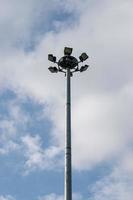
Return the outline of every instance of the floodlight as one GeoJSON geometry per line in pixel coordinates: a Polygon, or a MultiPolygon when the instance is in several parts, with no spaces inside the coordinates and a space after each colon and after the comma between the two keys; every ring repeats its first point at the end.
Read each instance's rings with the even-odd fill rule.
{"type": "Polygon", "coordinates": [[[82,66],[80,69],[80,72],[86,71],[87,70],[89,66],[88,65],[84,65],[86,66],[82,66]]]}
{"type": "Polygon", "coordinates": [[[48,68],[51,73],[57,73],[58,71],[59,70],[55,67],[50,67],[48,68]]]}
{"type": "Polygon", "coordinates": [[[81,56],[79,56],[80,61],[82,62],[86,60],[87,58],[88,60],[88,55],[86,53],[82,53],[81,56]]]}
{"type": "Polygon", "coordinates": [[[53,56],[53,54],[48,54],[48,60],[52,62],[56,62],[56,58],[57,57],[53,56]]]}
{"type": "Polygon", "coordinates": [[[64,55],[69,55],[69,57],[72,53],[72,50],[74,49],[67,47],[65,47],[64,50],[64,55]]]}

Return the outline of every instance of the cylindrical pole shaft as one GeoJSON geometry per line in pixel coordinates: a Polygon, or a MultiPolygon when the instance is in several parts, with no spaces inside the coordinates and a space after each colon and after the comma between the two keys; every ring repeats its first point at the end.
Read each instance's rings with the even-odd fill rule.
{"type": "Polygon", "coordinates": [[[66,126],[65,149],[65,200],[72,200],[72,180],[71,163],[71,73],[69,68],[68,67],[66,74],[67,83],[66,86],[67,97],[66,98],[66,126]]]}

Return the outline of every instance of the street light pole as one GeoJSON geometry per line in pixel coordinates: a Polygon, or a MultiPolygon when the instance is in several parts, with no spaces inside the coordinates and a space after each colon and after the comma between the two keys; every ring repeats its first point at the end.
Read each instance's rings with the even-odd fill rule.
{"type": "Polygon", "coordinates": [[[67,80],[66,87],[66,93],[67,91],[66,96],[66,135],[65,139],[66,137],[65,144],[65,189],[64,187],[65,191],[65,198],[63,199],[68,200],[72,200],[72,180],[71,163],[71,73],[69,68],[68,67],[66,74],[66,82],[67,80]]]}
{"type": "Polygon", "coordinates": [[[50,72],[55,73],[60,72],[65,73],[66,79],[66,124],[65,143],[65,180],[64,187],[65,185],[64,192],[64,200],[72,200],[72,174],[71,155],[71,78],[75,72],[82,72],[87,70],[89,66],[87,65],[81,66],[79,69],[79,63],[84,62],[88,57],[89,56],[85,53],[82,53],[79,57],[79,62],[75,57],[71,56],[73,48],[65,47],[64,50],[64,55],[62,58],[61,57],[57,63],[56,58],[56,57],[51,54],[48,55],[48,60],[52,62],[57,64],[57,67],[50,67],[48,68],[50,72]]]}

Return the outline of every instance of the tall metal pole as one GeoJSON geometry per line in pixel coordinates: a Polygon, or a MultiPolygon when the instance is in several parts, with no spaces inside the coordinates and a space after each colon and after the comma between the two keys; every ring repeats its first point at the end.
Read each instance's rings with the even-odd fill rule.
{"type": "Polygon", "coordinates": [[[71,156],[71,76],[76,72],[82,72],[87,70],[89,66],[87,65],[86,65],[79,67],[79,63],[83,63],[88,57],[89,56],[85,53],[83,53],[79,56],[79,60],[71,55],[73,49],[69,47],[65,47],[64,50],[64,56],[62,57],[57,61],[56,62],[56,57],[52,54],[48,54],[48,60],[58,65],[56,68],[55,66],[53,67],[51,66],[48,68],[51,73],[54,73],[61,72],[66,74],[66,123],[65,142],[65,177],[64,200],[72,200],[72,175],[71,156]]]}
{"type": "Polygon", "coordinates": [[[71,163],[71,75],[70,68],[67,68],[66,75],[66,106],[66,127],[65,144],[65,200],[72,200],[72,180],[71,163]]]}

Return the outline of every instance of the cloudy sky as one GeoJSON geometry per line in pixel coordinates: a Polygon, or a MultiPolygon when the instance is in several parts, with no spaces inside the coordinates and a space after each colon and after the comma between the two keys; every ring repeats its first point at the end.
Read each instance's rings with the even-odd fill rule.
{"type": "Polygon", "coordinates": [[[65,77],[61,74],[50,74],[47,68],[50,64],[47,59],[47,55],[51,53],[55,54],[59,59],[63,54],[64,46],[73,47],[73,55],[78,56],[85,51],[90,57],[87,62],[90,66],[89,70],[81,74],[77,73],[72,79],[72,117],[73,171],[73,200],[132,200],[133,194],[133,126],[132,118],[133,116],[133,81],[132,77],[133,71],[133,0],[127,0],[48,0],[0,0],[0,200],[63,200],[64,186],[64,140],[65,118],[64,110],[65,108],[65,77]]]}

